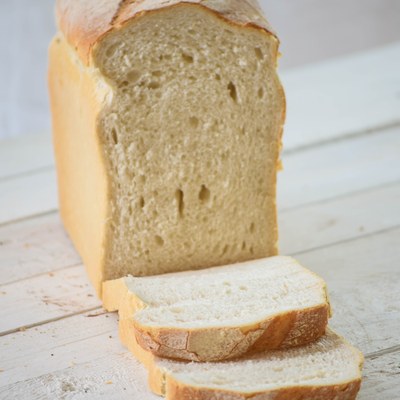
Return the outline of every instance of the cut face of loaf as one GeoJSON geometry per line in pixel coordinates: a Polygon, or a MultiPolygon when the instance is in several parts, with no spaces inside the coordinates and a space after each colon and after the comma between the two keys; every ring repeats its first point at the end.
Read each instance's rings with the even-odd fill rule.
{"type": "Polygon", "coordinates": [[[168,400],[245,400],[249,399],[266,400],[272,399],[293,400],[352,400],[356,398],[361,382],[362,354],[329,329],[326,335],[311,344],[290,349],[263,352],[232,361],[205,363],[188,363],[158,358],[143,350],[126,328],[126,320],[120,320],[120,339],[146,367],[149,372],[149,385],[154,393],[165,396],[168,400]]]}
{"type": "MultiPolygon", "coordinates": [[[[78,58],[78,54],[61,36],[53,42],[50,57],[50,87],[52,102],[54,134],[59,184],[61,213],[66,227],[89,270],[89,274],[100,294],[101,282],[129,275],[144,276],[223,265],[277,254],[277,232],[275,198],[276,176],[285,106],[283,91],[276,74],[278,39],[263,29],[230,21],[205,7],[184,2],[173,7],[163,7],[161,0],[159,9],[139,14],[111,29],[93,44],[88,66],[78,58]]],[[[240,2],[220,1],[218,7],[235,10],[240,2]]],[[[62,12],[81,7],[65,1],[58,2],[68,4],[62,12]]],[[[63,24],[61,15],[61,27],[73,25],[74,20],[63,24]]]]}
{"type": "Polygon", "coordinates": [[[110,310],[119,309],[120,319],[126,319],[132,336],[136,336],[137,341],[144,349],[162,357],[198,361],[215,361],[238,357],[247,353],[263,351],[267,349],[286,348],[311,342],[324,334],[330,312],[329,304],[324,281],[289,257],[280,256],[222,267],[211,268],[206,270],[175,273],[151,277],[137,278],[129,277],[105,283],[103,300],[106,308],[110,310]]]}

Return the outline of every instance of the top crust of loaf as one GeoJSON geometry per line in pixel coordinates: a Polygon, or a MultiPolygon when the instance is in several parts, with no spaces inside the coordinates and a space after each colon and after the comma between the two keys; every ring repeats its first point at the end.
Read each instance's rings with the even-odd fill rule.
{"type": "Polygon", "coordinates": [[[195,6],[205,8],[230,23],[241,26],[259,29],[276,38],[278,44],[277,38],[271,27],[265,18],[256,0],[135,0],[85,0],[81,1],[71,0],[57,0],[56,7],[56,12],[59,29],[65,36],[70,45],[74,47],[84,64],[89,66],[93,47],[108,33],[119,28],[127,22],[150,12],[155,12],[171,6],[195,6]]]}

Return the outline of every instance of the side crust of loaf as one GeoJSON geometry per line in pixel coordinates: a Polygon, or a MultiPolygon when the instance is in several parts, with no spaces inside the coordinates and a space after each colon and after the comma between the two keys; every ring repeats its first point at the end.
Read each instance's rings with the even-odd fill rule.
{"type": "Polygon", "coordinates": [[[146,13],[152,12],[169,7],[185,4],[198,6],[207,9],[228,22],[245,27],[252,27],[263,30],[272,36],[276,37],[270,25],[266,20],[256,0],[225,0],[221,1],[211,0],[156,0],[143,0],[139,1],[123,0],[87,0],[79,2],[72,0],[57,0],[56,7],[56,14],[59,27],[71,45],[76,49],[84,64],[89,65],[93,47],[109,32],[120,27],[127,22],[146,13]]]}
{"type": "MultiPolygon", "coordinates": [[[[360,366],[360,376],[356,379],[339,384],[319,386],[303,386],[258,392],[250,392],[244,393],[191,386],[177,380],[172,375],[158,367],[155,356],[141,348],[130,333],[130,324],[128,320],[120,320],[119,325],[119,332],[121,341],[136,358],[145,366],[149,373],[148,380],[150,389],[157,395],[165,396],[167,400],[206,400],[210,399],[227,400],[268,400],[272,399],[277,400],[347,400],[351,400],[355,399],[360,388],[361,384],[361,375],[362,361],[360,366]]],[[[362,354],[358,352],[361,360],[363,360],[362,354]]]]}
{"type": "Polygon", "coordinates": [[[53,143],[56,155],[56,161],[58,180],[58,191],[61,217],[67,231],[83,260],[90,278],[99,296],[104,272],[104,244],[106,240],[104,226],[104,222],[109,214],[109,182],[102,151],[96,131],[97,127],[97,117],[107,96],[107,89],[99,85],[87,68],[82,68],[78,57],[61,35],[57,35],[52,41],[49,51],[49,70],[48,75],[53,132],[53,143]]]}

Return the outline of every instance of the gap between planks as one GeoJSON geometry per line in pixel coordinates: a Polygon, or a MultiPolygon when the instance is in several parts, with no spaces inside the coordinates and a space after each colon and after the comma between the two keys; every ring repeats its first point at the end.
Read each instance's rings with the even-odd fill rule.
{"type": "Polygon", "coordinates": [[[400,120],[398,121],[392,122],[379,126],[371,128],[358,131],[352,131],[345,133],[341,136],[324,139],[310,143],[306,143],[292,148],[287,149],[287,150],[283,147],[282,155],[284,156],[294,154],[305,151],[329,145],[335,143],[343,142],[368,135],[372,135],[384,133],[385,131],[400,127],[400,120]]]}
{"type": "Polygon", "coordinates": [[[35,323],[27,325],[24,325],[14,329],[12,329],[8,331],[0,332],[0,337],[5,336],[30,329],[45,325],[75,316],[102,309],[102,306],[94,306],[96,307],[87,308],[80,311],[75,312],[61,316],[42,321],[35,323]]]}

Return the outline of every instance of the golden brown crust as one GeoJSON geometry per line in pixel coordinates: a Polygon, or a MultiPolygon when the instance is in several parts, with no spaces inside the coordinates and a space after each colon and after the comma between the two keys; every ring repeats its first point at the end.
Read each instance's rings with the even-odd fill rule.
{"type": "Polygon", "coordinates": [[[53,140],[56,158],[56,167],[58,179],[58,187],[61,216],[65,227],[79,252],[87,269],[90,278],[98,294],[100,295],[104,269],[104,236],[103,221],[107,219],[109,203],[108,198],[109,188],[106,170],[97,130],[97,117],[102,107],[102,103],[106,94],[101,91],[87,69],[81,68],[78,58],[63,38],[55,37],[51,44],[49,52],[49,78],[50,101],[52,114],[53,140]]]}
{"type": "Polygon", "coordinates": [[[271,35],[276,36],[263,14],[256,0],[135,0],[86,0],[82,1],[70,0],[57,0],[56,11],[59,28],[65,36],[72,47],[74,47],[82,60],[87,66],[90,62],[91,52],[94,46],[109,32],[119,28],[127,22],[146,13],[161,10],[172,6],[183,5],[199,6],[211,11],[227,21],[238,25],[261,29],[271,35]]]}
{"type": "Polygon", "coordinates": [[[240,357],[244,355],[269,350],[293,347],[302,345],[312,342],[322,336],[325,332],[330,312],[330,308],[327,303],[316,307],[298,311],[289,312],[275,316],[252,326],[220,328],[208,328],[192,330],[165,328],[152,328],[140,326],[137,322],[132,319],[130,334],[135,336],[137,341],[141,347],[157,356],[167,358],[202,362],[211,361],[220,361],[240,357]]]}
{"type": "Polygon", "coordinates": [[[355,399],[360,388],[361,383],[360,379],[350,382],[336,385],[284,388],[278,390],[255,393],[240,393],[204,388],[188,386],[176,381],[169,375],[166,379],[166,387],[165,391],[167,400],[211,400],[209,399],[219,400],[288,400],[351,400],[355,399]]]}
{"type": "MultiPolygon", "coordinates": [[[[311,386],[283,388],[271,391],[241,393],[237,392],[207,388],[195,387],[177,381],[174,377],[158,367],[155,356],[141,348],[130,331],[132,327],[132,321],[124,320],[120,320],[119,329],[121,341],[148,370],[149,374],[149,385],[152,391],[159,395],[166,396],[166,400],[251,400],[341,400],[351,400],[355,399],[360,388],[361,382],[361,376],[353,380],[334,385],[318,386],[311,386]]],[[[359,366],[361,371],[362,365],[359,366]]]]}

